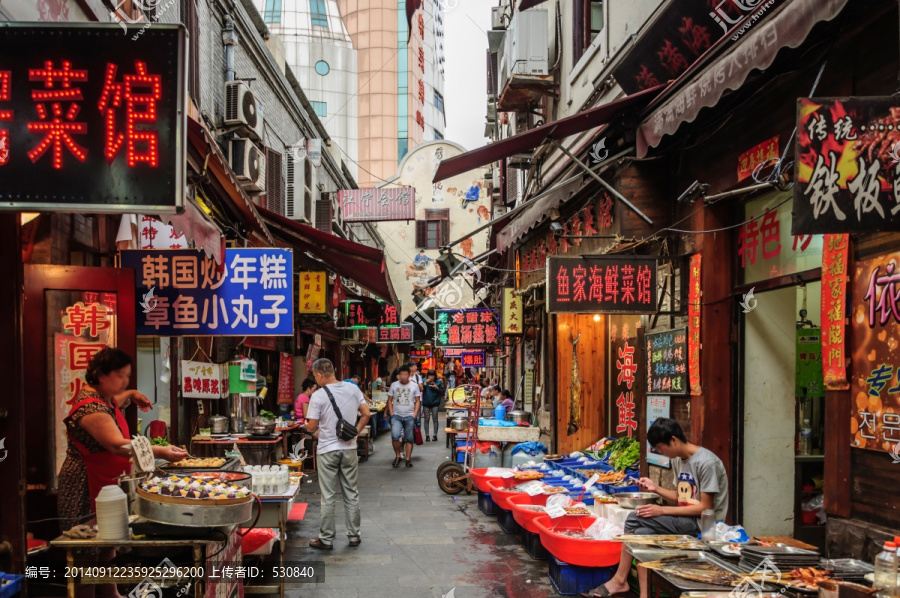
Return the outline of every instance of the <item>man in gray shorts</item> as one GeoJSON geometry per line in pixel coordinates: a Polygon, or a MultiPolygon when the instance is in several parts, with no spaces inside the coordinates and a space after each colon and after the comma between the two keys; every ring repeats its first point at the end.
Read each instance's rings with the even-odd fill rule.
{"type": "MultiPolygon", "coordinates": [[[[625,529],[626,534],[645,535],[687,535],[696,537],[700,533],[699,517],[704,509],[715,509],[717,522],[724,520],[728,505],[728,481],[722,461],[709,450],[688,442],[679,424],[670,418],[657,418],[647,432],[648,443],[660,454],[670,458],[676,481],[676,490],[667,490],[659,487],[648,478],[641,478],[639,484],[646,491],[656,493],[666,501],[678,506],[652,504],[639,507],[626,518],[625,529]]],[[[609,582],[584,595],[608,597],[629,594],[629,588],[627,580],[631,567],[631,556],[623,543],[621,558],[616,574],[609,582]]],[[[647,598],[646,570],[638,567],[641,598],[647,598]]]]}

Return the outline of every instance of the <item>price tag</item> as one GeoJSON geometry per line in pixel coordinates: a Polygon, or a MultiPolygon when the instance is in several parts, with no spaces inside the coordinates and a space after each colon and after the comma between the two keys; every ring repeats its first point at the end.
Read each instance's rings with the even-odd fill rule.
{"type": "Polygon", "coordinates": [[[131,444],[134,460],[141,472],[150,472],[155,470],[155,459],[152,451],[152,447],[149,439],[143,436],[138,436],[131,439],[131,444]]]}
{"type": "Polygon", "coordinates": [[[548,514],[551,519],[560,517],[566,515],[566,510],[560,505],[557,504],[553,505],[544,507],[544,512],[548,514]]]}
{"type": "Polygon", "coordinates": [[[515,473],[514,471],[510,470],[509,471],[505,471],[500,474],[500,478],[507,479],[514,477],[515,473]]]}
{"type": "Polygon", "coordinates": [[[535,496],[543,493],[543,483],[539,482],[532,482],[523,487],[525,491],[529,496],[535,496]]]}
{"type": "Polygon", "coordinates": [[[583,486],[586,490],[591,488],[599,479],[599,474],[594,474],[583,486]]]}

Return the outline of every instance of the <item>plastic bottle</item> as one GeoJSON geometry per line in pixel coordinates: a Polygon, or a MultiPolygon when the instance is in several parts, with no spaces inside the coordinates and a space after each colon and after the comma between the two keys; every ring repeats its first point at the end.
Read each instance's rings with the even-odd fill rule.
{"type": "Polygon", "coordinates": [[[504,420],[506,412],[506,408],[502,405],[497,405],[494,409],[494,418],[497,420],[504,420]]]}
{"type": "Polygon", "coordinates": [[[896,596],[897,574],[898,568],[896,554],[896,546],[894,542],[886,542],[884,546],[884,550],[876,556],[874,566],[874,578],[873,587],[881,590],[878,596],[896,596]]]}
{"type": "Polygon", "coordinates": [[[811,455],[811,448],[812,432],[810,427],[810,423],[808,419],[803,419],[803,426],[800,432],[800,436],[799,455],[811,455]]]}
{"type": "Polygon", "coordinates": [[[716,514],[713,509],[704,509],[701,514],[700,523],[701,539],[705,541],[715,541],[716,514]]]}

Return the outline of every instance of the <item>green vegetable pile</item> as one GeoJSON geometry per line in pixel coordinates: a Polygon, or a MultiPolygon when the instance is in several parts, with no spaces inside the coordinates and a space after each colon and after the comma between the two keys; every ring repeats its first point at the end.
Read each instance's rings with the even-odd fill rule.
{"type": "Polygon", "coordinates": [[[163,437],[156,437],[151,439],[151,445],[160,446],[168,446],[169,442],[163,437]]]}
{"type": "Polygon", "coordinates": [[[630,439],[631,441],[626,448],[610,459],[610,463],[614,466],[617,471],[622,471],[633,465],[639,460],[640,452],[640,443],[635,439],[630,439]]]}
{"type": "Polygon", "coordinates": [[[274,413],[266,410],[261,410],[258,415],[267,419],[275,419],[275,417],[274,413]]]}

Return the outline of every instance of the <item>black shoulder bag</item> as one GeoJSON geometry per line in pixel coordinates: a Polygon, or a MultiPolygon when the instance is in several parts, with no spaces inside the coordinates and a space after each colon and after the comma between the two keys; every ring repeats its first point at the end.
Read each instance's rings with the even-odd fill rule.
{"type": "Polygon", "coordinates": [[[353,440],[357,437],[358,433],[356,426],[345,420],[342,415],[330,390],[327,385],[323,387],[330,400],[338,420],[336,431],[338,438],[343,441],[349,441],[353,440]]]}

